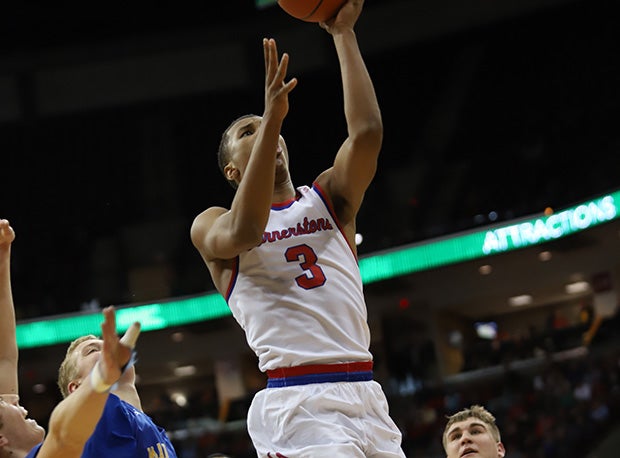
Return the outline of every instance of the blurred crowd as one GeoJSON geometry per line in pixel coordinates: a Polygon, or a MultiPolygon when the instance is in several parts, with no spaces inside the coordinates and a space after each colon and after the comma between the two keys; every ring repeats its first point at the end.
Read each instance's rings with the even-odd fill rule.
{"type": "MultiPolygon", "coordinates": [[[[475,403],[485,405],[496,417],[509,458],[560,458],[583,457],[594,450],[620,423],[620,318],[616,316],[605,321],[590,346],[585,347],[577,340],[566,340],[567,327],[547,334],[549,347],[537,353],[512,353],[510,358],[465,371],[452,381],[449,377],[442,380],[421,380],[407,393],[394,389],[390,380],[385,382],[393,417],[403,433],[403,448],[408,457],[440,458],[445,456],[440,442],[447,415],[475,403]]],[[[217,420],[221,412],[214,384],[190,398],[185,407],[181,407],[162,394],[160,401],[149,413],[170,431],[180,458],[204,458],[215,452],[225,453],[234,458],[255,458],[255,453],[245,429],[245,415],[253,393],[230,404],[226,422],[217,420]]],[[[575,334],[583,331],[578,325],[570,328],[575,334]]]]}

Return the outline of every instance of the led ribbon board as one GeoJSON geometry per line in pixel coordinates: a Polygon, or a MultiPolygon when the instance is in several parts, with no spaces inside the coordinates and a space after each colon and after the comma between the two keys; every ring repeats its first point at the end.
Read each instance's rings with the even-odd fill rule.
{"type": "MultiPolygon", "coordinates": [[[[124,332],[135,321],[141,322],[141,331],[152,331],[185,324],[215,319],[231,314],[225,300],[217,293],[210,293],[204,295],[167,301],[166,302],[117,307],[116,313],[117,329],[119,333],[124,332]]],[[[88,312],[49,317],[42,319],[21,322],[17,325],[16,336],[19,348],[30,348],[61,343],[69,342],[78,337],[88,334],[100,335],[103,318],[100,312],[88,312]]]]}
{"type": "Polygon", "coordinates": [[[457,234],[440,239],[435,239],[373,255],[360,259],[360,266],[363,283],[370,283],[441,266],[484,257],[544,243],[586,230],[597,225],[617,219],[620,212],[620,191],[615,192],[550,215],[513,221],[508,224],[487,227],[483,230],[457,234]]]}
{"type": "MultiPolygon", "coordinates": [[[[483,230],[472,231],[410,245],[360,258],[359,264],[363,283],[367,284],[399,276],[540,244],[570,235],[618,218],[620,211],[620,190],[615,192],[550,215],[512,221],[508,224],[487,227],[483,230]]],[[[203,295],[147,304],[132,304],[117,307],[117,330],[122,333],[135,321],[141,321],[143,331],[150,331],[219,318],[230,315],[230,311],[224,299],[216,291],[203,295]]],[[[29,321],[22,321],[17,326],[17,340],[19,348],[30,348],[67,342],[86,334],[99,335],[102,316],[98,311],[50,317],[29,321]]]]}

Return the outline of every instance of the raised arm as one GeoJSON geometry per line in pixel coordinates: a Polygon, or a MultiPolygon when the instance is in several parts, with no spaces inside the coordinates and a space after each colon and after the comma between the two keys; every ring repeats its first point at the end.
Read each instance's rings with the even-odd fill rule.
{"type": "Polygon", "coordinates": [[[16,339],[16,325],[11,286],[10,268],[11,256],[11,245],[15,238],[15,233],[7,219],[0,219],[0,396],[5,396],[8,403],[17,398],[18,390],[18,351],[16,339]]]}
{"type": "Polygon", "coordinates": [[[119,379],[122,373],[122,369],[130,360],[132,352],[140,332],[140,323],[135,323],[128,329],[123,338],[119,339],[116,333],[116,321],[114,308],[110,306],[103,310],[104,320],[101,326],[103,342],[101,354],[88,379],[71,394],[56,406],[51,415],[49,425],[49,431],[37,456],[39,458],[65,458],[80,457],[86,442],[94,431],[104,409],[111,386],[119,379]]]}
{"type": "Polygon", "coordinates": [[[364,4],[364,0],[349,0],[332,20],[319,25],[332,35],[339,61],[343,86],[344,108],[348,132],[348,136],[338,151],[333,166],[317,178],[318,183],[325,188],[332,200],[341,223],[346,226],[355,224],[355,217],[362,203],[363,197],[375,174],[383,137],[383,128],[381,114],[373,84],[359,48],[354,28],[364,4]]]}
{"type": "Polygon", "coordinates": [[[227,146],[230,151],[230,157],[224,171],[228,180],[238,182],[238,188],[229,211],[220,207],[211,208],[197,216],[192,225],[191,232],[192,241],[205,260],[222,259],[230,259],[260,243],[268,218],[274,195],[277,156],[282,153],[279,141],[281,128],[289,109],[288,95],[298,83],[296,79],[285,82],[288,63],[288,54],[283,54],[279,62],[275,39],[263,39],[265,67],[265,105],[262,118],[257,116],[251,116],[234,123],[227,132],[227,146]]]}

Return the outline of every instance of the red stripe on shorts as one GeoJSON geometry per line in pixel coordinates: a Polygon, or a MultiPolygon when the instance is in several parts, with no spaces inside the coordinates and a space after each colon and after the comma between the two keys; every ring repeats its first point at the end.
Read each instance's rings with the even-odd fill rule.
{"type": "Polygon", "coordinates": [[[271,370],[267,370],[267,374],[269,378],[282,378],[315,374],[336,373],[342,373],[365,372],[373,370],[373,361],[363,361],[361,362],[355,362],[331,364],[314,364],[279,368],[271,370]]]}

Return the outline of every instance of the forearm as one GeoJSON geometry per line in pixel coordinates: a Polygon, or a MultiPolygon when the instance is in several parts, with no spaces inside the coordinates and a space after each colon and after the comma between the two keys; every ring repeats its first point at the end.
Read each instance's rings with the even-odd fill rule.
{"type": "Polygon", "coordinates": [[[282,120],[265,113],[255,145],[250,158],[243,178],[231,206],[231,211],[238,220],[237,226],[250,229],[257,236],[261,237],[269,217],[273,196],[275,176],[275,166],[280,130],[282,126],[282,120]]]}
{"type": "Polygon", "coordinates": [[[102,393],[95,392],[88,379],[77,390],[56,406],[51,415],[49,425],[49,432],[45,440],[42,451],[46,451],[44,456],[55,457],[58,450],[62,453],[57,456],[80,456],[85,443],[92,434],[101,416],[108,396],[108,392],[102,393]]]}
{"type": "Polygon", "coordinates": [[[364,132],[369,129],[382,133],[382,123],[381,114],[374,87],[360,50],[354,30],[347,29],[333,35],[334,41],[341,69],[344,100],[344,108],[350,137],[359,132],[364,132]]]}
{"type": "Polygon", "coordinates": [[[243,235],[242,239],[253,244],[261,241],[263,232],[268,220],[272,201],[274,197],[276,173],[276,157],[280,153],[279,142],[281,128],[289,109],[288,94],[296,87],[297,81],[294,77],[289,82],[285,81],[289,58],[285,52],[279,59],[275,40],[264,38],[263,43],[263,49],[265,65],[265,106],[263,114],[260,120],[260,126],[255,132],[255,139],[245,171],[240,171],[239,186],[230,210],[231,226],[236,229],[243,235]]]}
{"type": "Polygon", "coordinates": [[[10,245],[0,245],[0,394],[4,394],[17,393],[17,373],[18,351],[15,330],[16,326],[13,299],[12,298],[10,270],[10,245]]]}

